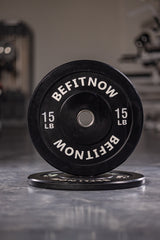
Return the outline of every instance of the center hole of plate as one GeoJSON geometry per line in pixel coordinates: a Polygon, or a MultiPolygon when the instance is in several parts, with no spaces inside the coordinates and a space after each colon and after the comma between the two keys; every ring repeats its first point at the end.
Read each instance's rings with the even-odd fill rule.
{"type": "Polygon", "coordinates": [[[78,113],[77,118],[77,120],[80,126],[85,127],[91,127],[89,126],[93,125],[95,118],[93,113],[89,110],[85,109],[86,110],[82,110],[78,113]]]}

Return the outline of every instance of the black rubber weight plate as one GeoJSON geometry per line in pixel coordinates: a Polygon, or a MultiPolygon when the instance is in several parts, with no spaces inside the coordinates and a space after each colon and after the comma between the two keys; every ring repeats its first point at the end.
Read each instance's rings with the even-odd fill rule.
{"type": "Polygon", "coordinates": [[[131,82],[121,73],[107,64],[95,61],[82,60],[68,63],[57,68],[52,71],[43,79],[35,90],[30,102],[28,114],[28,122],[31,138],[37,150],[46,161],[59,170],[75,175],[91,176],[101,174],[110,171],[118,166],[127,159],[136,146],[141,134],[143,122],[143,112],[141,102],[131,82]],[[78,122],[85,121],[84,114],[89,114],[91,121],[88,127],[83,127],[78,122]]]}
{"type": "Polygon", "coordinates": [[[28,180],[30,185],[35,187],[52,189],[59,190],[108,190],[121,189],[137,187],[142,185],[145,181],[145,179],[143,175],[138,173],[121,171],[114,171],[106,173],[105,174],[94,177],[79,177],[56,171],[51,171],[53,172],[44,172],[33,174],[28,177],[28,180]]]}

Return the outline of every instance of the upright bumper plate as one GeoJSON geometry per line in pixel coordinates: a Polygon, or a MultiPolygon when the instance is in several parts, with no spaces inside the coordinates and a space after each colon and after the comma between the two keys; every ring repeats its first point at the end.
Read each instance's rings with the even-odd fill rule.
{"type": "Polygon", "coordinates": [[[51,165],[61,171],[71,174],[81,176],[94,176],[108,172],[114,169],[125,161],[135,148],[141,135],[143,120],[143,111],[141,101],[132,84],[122,73],[108,65],[100,62],[83,60],[67,63],[51,71],[39,84],[35,90],[30,102],[28,114],[28,125],[33,143],[40,155],[51,165]]]}

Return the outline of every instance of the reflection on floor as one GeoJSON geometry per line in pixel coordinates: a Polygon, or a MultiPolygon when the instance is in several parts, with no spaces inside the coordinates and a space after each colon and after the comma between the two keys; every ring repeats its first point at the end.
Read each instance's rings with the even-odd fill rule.
{"type": "Polygon", "coordinates": [[[148,240],[159,239],[160,229],[160,187],[159,183],[160,179],[160,134],[149,132],[144,132],[140,142],[132,156],[118,169],[132,171],[136,171],[145,175],[147,180],[146,185],[138,188],[110,191],[93,191],[87,192],[50,190],[34,188],[28,186],[27,179],[28,175],[36,172],[52,170],[53,168],[46,163],[34,150],[26,129],[9,129],[3,131],[0,135],[0,231],[0,240],[36,239],[41,240],[50,239],[57,240],[87,240],[116,239],[120,240],[125,239],[148,240]]]}

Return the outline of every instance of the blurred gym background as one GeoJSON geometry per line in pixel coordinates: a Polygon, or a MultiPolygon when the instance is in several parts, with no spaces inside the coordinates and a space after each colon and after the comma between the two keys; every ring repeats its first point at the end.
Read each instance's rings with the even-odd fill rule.
{"type": "Polygon", "coordinates": [[[0,0],[0,106],[0,128],[8,126],[24,126],[26,123],[26,113],[29,98],[34,88],[44,75],[57,66],[69,61],[81,59],[91,59],[105,62],[119,69],[126,74],[131,80],[142,98],[145,112],[145,128],[156,132],[160,132],[160,0],[88,0],[77,1],[73,0],[62,1],[64,0],[35,0],[31,1],[19,0],[0,0]]]}

